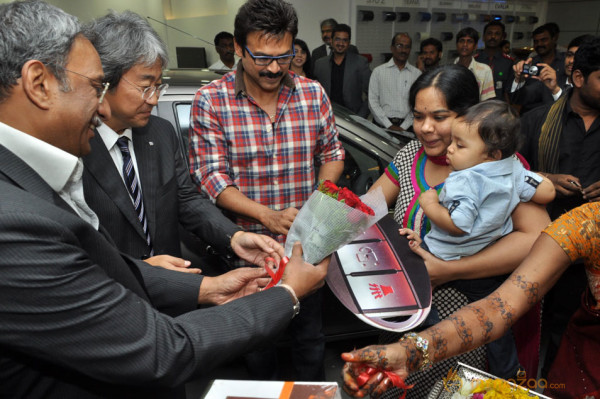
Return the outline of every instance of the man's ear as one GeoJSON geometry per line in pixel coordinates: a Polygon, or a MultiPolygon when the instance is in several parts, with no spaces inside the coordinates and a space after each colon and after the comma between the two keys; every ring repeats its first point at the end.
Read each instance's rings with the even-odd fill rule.
{"type": "Polygon", "coordinates": [[[243,56],[243,50],[242,48],[237,42],[234,37],[234,47],[236,55],[240,58],[244,57],[243,56]]]}
{"type": "Polygon", "coordinates": [[[584,83],[585,83],[585,79],[581,71],[579,70],[573,70],[572,73],[571,79],[575,87],[579,88],[583,87],[584,83]]]}
{"type": "Polygon", "coordinates": [[[53,84],[50,79],[51,76],[55,80],[56,80],[45,65],[40,60],[29,60],[23,66],[21,72],[21,83],[25,94],[31,102],[40,108],[46,110],[50,108],[52,94],[50,89],[53,84]]]}

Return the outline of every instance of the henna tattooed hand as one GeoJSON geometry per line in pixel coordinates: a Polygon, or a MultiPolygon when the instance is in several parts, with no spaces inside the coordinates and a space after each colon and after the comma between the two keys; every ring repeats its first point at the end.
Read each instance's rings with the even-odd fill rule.
{"type": "Polygon", "coordinates": [[[360,374],[364,372],[367,367],[393,372],[403,379],[407,377],[409,373],[406,365],[410,361],[406,346],[399,343],[381,346],[370,346],[347,353],[342,353],[342,359],[346,361],[342,371],[343,385],[345,392],[354,397],[364,397],[369,395],[373,398],[377,398],[384,392],[392,386],[390,379],[380,372],[373,374],[366,382],[359,380],[360,374]]]}

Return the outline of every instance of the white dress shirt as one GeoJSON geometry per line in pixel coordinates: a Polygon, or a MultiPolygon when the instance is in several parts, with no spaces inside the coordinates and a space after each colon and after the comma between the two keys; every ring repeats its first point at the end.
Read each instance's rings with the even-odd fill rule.
{"type": "Polygon", "coordinates": [[[236,70],[238,61],[236,58],[234,64],[231,69],[227,66],[219,59],[219,60],[211,65],[210,65],[208,69],[213,70],[226,70],[231,71],[236,70]]]}
{"type": "Polygon", "coordinates": [[[27,164],[86,222],[90,223],[97,230],[99,226],[99,221],[97,216],[86,203],[84,198],[82,181],[83,163],[81,159],[43,141],[0,122],[0,143],[27,164]]]}
{"type": "Polygon", "coordinates": [[[392,124],[389,118],[400,118],[404,120],[400,127],[406,129],[412,125],[413,121],[413,114],[408,102],[410,88],[416,79],[421,75],[421,71],[407,62],[403,68],[399,69],[392,58],[386,63],[375,68],[372,73],[369,84],[368,98],[369,100],[369,107],[376,121],[385,128],[389,128],[392,124]]]}
{"type": "Polygon", "coordinates": [[[117,142],[119,138],[124,136],[129,138],[128,142],[128,146],[130,154],[140,190],[142,190],[142,185],[132,140],[132,128],[125,129],[122,134],[118,134],[107,125],[103,123],[97,130],[111,157],[124,185],[127,187],[127,184],[123,175],[123,156],[117,142]]]}

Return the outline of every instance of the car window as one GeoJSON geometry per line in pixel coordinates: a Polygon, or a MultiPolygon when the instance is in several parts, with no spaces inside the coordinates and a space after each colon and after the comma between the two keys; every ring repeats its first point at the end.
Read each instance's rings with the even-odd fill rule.
{"type": "Polygon", "coordinates": [[[177,127],[180,134],[181,142],[182,146],[181,148],[183,153],[186,160],[188,159],[189,147],[188,141],[189,137],[190,118],[191,104],[189,103],[174,103],[176,114],[177,127]]]}
{"type": "Polygon", "coordinates": [[[368,190],[379,177],[383,171],[386,165],[377,157],[363,148],[340,135],[346,154],[343,173],[338,182],[339,186],[348,188],[358,195],[364,195],[368,190]]]}

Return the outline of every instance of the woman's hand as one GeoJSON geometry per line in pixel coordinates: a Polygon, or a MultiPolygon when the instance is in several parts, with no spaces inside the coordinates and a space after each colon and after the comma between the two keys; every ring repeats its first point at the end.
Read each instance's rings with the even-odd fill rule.
{"type": "Polygon", "coordinates": [[[381,394],[392,386],[391,380],[382,372],[374,373],[365,383],[359,376],[366,371],[367,367],[393,372],[403,379],[407,377],[409,373],[406,364],[406,349],[404,345],[398,343],[394,344],[381,346],[370,346],[347,353],[342,353],[342,359],[346,361],[342,371],[343,387],[344,391],[350,395],[356,397],[364,397],[368,395],[375,398],[380,396],[381,394]]]}

